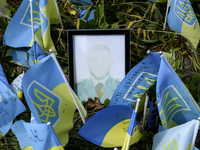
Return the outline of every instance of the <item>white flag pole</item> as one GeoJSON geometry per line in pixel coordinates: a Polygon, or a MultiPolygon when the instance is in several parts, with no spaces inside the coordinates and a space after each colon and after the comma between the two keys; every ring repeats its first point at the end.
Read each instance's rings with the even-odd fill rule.
{"type": "Polygon", "coordinates": [[[166,25],[168,13],[170,2],[170,0],[168,0],[167,5],[166,13],[165,18],[163,29],[164,31],[166,27],[166,25]]]}
{"type": "Polygon", "coordinates": [[[57,3],[57,0],[54,0],[54,1],[57,11],[59,18],[61,26],[61,31],[63,31],[63,24],[60,13],[57,3]]]}
{"type": "Polygon", "coordinates": [[[6,18],[11,20],[12,19],[1,12],[0,13],[0,18],[2,16],[6,18]]]}
{"type": "Polygon", "coordinates": [[[139,107],[140,99],[139,97],[137,100],[137,101],[135,109],[135,113],[137,113],[139,107]]]}
{"type": "Polygon", "coordinates": [[[34,0],[29,0],[30,4],[30,8],[31,22],[32,33],[33,43],[35,40],[34,31],[34,27],[33,16],[33,12],[32,1],[34,0]]]}
{"type": "Polygon", "coordinates": [[[142,129],[144,130],[145,123],[146,113],[149,99],[149,94],[147,92],[146,96],[144,108],[143,117],[142,129]]]}
{"type": "Polygon", "coordinates": [[[82,120],[85,125],[85,119],[83,113],[82,113],[77,101],[76,100],[74,95],[68,82],[60,66],[60,64],[59,64],[55,55],[55,52],[54,54],[52,49],[50,49],[50,51],[51,55],[55,62],[64,80],[68,88],[73,99],[78,110],[82,120]]]}
{"type": "Polygon", "coordinates": [[[200,117],[197,118],[199,119],[197,119],[195,127],[192,141],[191,145],[190,150],[193,150],[196,138],[199,128],[200,124],[200,117]]]}

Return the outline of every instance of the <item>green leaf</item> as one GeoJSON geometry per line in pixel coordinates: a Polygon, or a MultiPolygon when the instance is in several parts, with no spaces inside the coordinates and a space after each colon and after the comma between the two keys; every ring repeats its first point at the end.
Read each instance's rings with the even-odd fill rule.
{"type": "Polygon", "coordinates": [[[154,43],[158,41],[158,39],[152,39],[148,40],[139,40],[145,43],[154,43]]]}

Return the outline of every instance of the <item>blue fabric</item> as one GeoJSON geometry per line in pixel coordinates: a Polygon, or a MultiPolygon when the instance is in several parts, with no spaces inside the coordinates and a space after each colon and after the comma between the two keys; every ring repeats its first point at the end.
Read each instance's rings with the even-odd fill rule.
{"type": "Polygon", "coordinates": [[[15,117],[26,110],[25,106],[23,104],[13,92],[0,80],[0,119],[1,117],[0,126],[0,132],[4,135],[8,132],[11,127],[12,124],[15,117]]]}
{"type": "Polygon", "coordinates": [[[0,62],[0,81],[2,81],[9,89],[10,87],[10,86],[7,79],[1,64],[0,62]]]}
{"type": "MultiPolygon", "coordinates": [[[[85,17],[87,12],[87,9],[80,9],[79,14],[81,20],[84,20],[85,17]]],[[[90,14],[86,20],[87,21],[92,21],[90,20],[94,19],[94,11],[96,10],[91,10],[90,14]]],[[[77,11],[79,10],[78,8],[77,11]]]]}
{"type": "Polygon", "coordinates": [[[23,48],[13,48],[12,50],[8,50],[10,51],[8,55],[7,53],[7,56],[12,56],[13,58],[12,60],[13,62],[19,64],[17,65],[21,65],[25,67],[26,67],[30,68],[29,67],[34,65],[33,61],[30,56],[28,60],[27,53],[27,49],[23,48]]]}
{"type": "Polygon", "coordinates": [[[182,26],[183,22],[189,25],[190,26],[194,25],[194,23],[195,23],[197,19],[192,7],[191,6],[191,2],[190,4],[189,0],[171,0],[171,7],[170,12],[169,12],[167,21],[171,29],[176,30],[174,31],[178,31],[178,33],[181,33],[182,29],[182,26]],[[183,13],[187,12],[190,14],[185,14],[183,13]],[[185,6],[182,5],[184,4],[185,6]],[[187,16],[184,16],[185,15],[187,16]]]}
{"type": "Polygon", "coordinates": [[[48,55],[47,54],[47,53],[43,51],[43,50],[40,46],[36,41],[34,41],[33,46],[28,50],[29,56],[29,58],[30,56],[32,60],[35,61],[40,60],[48,55]]]}
{"type": "Polygon", "coordinates": [[[153,141],[153,145],[152,150],[170,149],[182,150],[191,149],[189,148],[191,144],[193,139],[194,131],[197,120],[192,120],[186,123],[163,131],[156,134],[155,135],[153,141]]]}
{"type": "Polygon", "coordinates": [[[105,136],[110,129],[118,123],[124,120],[129,119],[130,119],[132,114],[133,110],[131,107],[122,105],[118,105],[114,106],[110,106],[105,108],[101,110],[90,118],[82,127],[78,132],[78,134],[86,139],[91,142],[97,145],[101,146],[105,136]]]}
{"type": "Polygon", "coordinates": [[[131,106],[134,105],[137,99],[138,98],[139,98],[154,84],[157,79],[158,72],[160,64],[160,54],[153,52],[151,54],[135,66],[131,69],[125,77],[120,83],[116,89],[113,95],[109,104],[109,106],[114,105],[127,105],[131,106]]]}
{"type": "Polygon", "coordinates": [[[57,117],[50,117],[49,120],[52,124],[52,125],[59,119],[58,117],[60,101],[59,97],[58,97],[51,92],[55,87],[62,83],[64,83],[64,81],[51,55],[48,56],[42,59],[28,70],[25,74],[23,78],[22,86],[23,86],[25,97],[33,115],[38,123],[42,123],[40,119],[45,120],[46,120],[46,115],[42,116],[44,117],[39,118],[38,114],[39,112],[39,114],[43,112],[43,110],[39,110],[39,108],[36,109],[35,105],[32,103],[32,99],[29,98],[34,98],[37,103],[42,106],[44,102],[39,99],[38,98],[38,97],[45,100],[46,98],[42,95],[39,93],[37,93],[37,96],[34,92],[33,93],[34,89],[38,89],[47,96],[56,101],[53,105],[50,100],[48,104],[46,102],[46,105],[51,105],[49,106],[53,107],[57,117]],[[46,75],[49,74],[49,76],[46,75]],[[45,88],[48,87],[48,89],[45,88]]]}
{"type": "Polygon", "coordinates": [[[159,125],[160,121],[158,110],[158,108],[156,104],[152,102],[148,101],[148,107],[146,108],[149,108],[149,113],[146,126],[145,129],[146,130],[148,131],[152,128],[159,125]]]}
{"type": "Polygon", "coordinates": [[[16,121],[13,125],[11,129],[16,136],[19,142],[21,150],[27,146],[32,146],[34,150],[38,150],[40,149],[47,150],[52,147],[61,145],[61,144],[59,140],[53,130],[51,126],[46,124],[28,123],[27,123],[22,120],[18,121],[16,121]]]}
{"type": "Polygon", "coordinates": [[[131,137],[133,133],[133,129],[137,126],[137,121],[136,120],[137,112],[136,114],[135,110],[133,110],[131,118],[127,132],[131,137]]]}
{"type": "Polygon", "coordinates": [[[163,127],[168,128],[172,127],[177,124],[178,125],[185,123],[193,119],[197,119],[200,115],[200,109],[196,102],[191,95],[184,85],[181,80],[168,62],[164,56],[162,56],[161,63],[158,75],[157,83],[156,88],[156,93],[157,103],[161,121],[163,126],[163,127]]]}
{"type": "MultiPolygon", "coordinates": [[[[30,9],[29,0],[24,0],[21,4],[17,11],[11,20],[11,21],[8,25],[4,35],[4,44],[9,46],[17,48],[18,47],[29,47],[30,43],[32,39],[32,34],[30,16],[30,11],[27,11],[30,9]]],[[[42,31],[44,33],[47,27],[48,22],[48,19],[42,13],[40,14],[34,13],[34,16],[32,17],[39,18],[41,17],[43,19],[43,23],[42,24],[46,26],[46,28],[43,28],[42,31]]],[[[35,23],[34,26],[35,34],[40,28],[40,23],[35,23]]],[[[38,12],[39,10],[39,9],[35,3],[33,3],[33,9],[36,9],[38,12]]]]}

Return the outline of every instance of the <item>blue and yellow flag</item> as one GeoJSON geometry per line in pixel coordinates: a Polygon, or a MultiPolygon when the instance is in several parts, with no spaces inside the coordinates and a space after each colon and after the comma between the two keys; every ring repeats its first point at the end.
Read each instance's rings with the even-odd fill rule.
{"type": "MultiPolygon", "coordinates": [[[[95,9],[92,9],[90,13],[88,11],[87,9],[77,9],[77,11],[79,14],[80,20],[85,20],[85,16],[86,18],[86,21],[92,21],[90,20],[94,19],[94,13],[95,9]],[[86,17],[87,13],[88,13],[90,14],[86,17]]],[[[92,1],[90,0],[68,0],[69,2],[77,6],[90,6],[92,3],[92,1]]]]}
{"type": "Polygon", "coordinates": [[[36,63],[43,58],[47,56],[47,52],[46,54],[44,51],[36,41],[35,40],[31,48],[28,50],[29,56],[32,60],[35,64],[36,63]]]}
{"type": "Polygon", "coordinates": [[[41,123],[42,124],[33,123],[29,123],[25,122],[22,120],[18,121],[17,121],[13,124],[11,128],[13,132],[16,136],[19,142],[20,148],[23,150],[64,150],[64,149],[61,144],[54,131],[51,126],[52,125],[41,123]]]}
{"type": "Polygon", "coordinates": [[[10,129],[12,124],[15,117],[26,110],[25,106],[23,104],[13,92],[0,80],[0,119],[0,140],[10,129]]]}
{"type": "Polygon", "coordinates": [[[33,65],[34,65],[34,64],[31,57],[28,57],[27,49],[25,48],[9,48],[7,51],[6,56],[11,56],[12,58],[11,62],[15,63],[15,64],[23,66],[28,68],[33,65]]]}
{"type": "Polygon", "coordinates": [[[200,109],[198,105],[189,92],[182,82],[181,80],[173,69],[164,56],[162,56],[161,61],[160,67],[157,80],[156,89],[156,95],[159,114],[162,124],[163,127],[167,129],[168,128],[185,123],[190,120],[198,118],[200,115],[200,109]]]}
{"type": "Polygon", "coordinates": [[[131,118],[127,132],[125,138],[122,148],[122,150],[128,150],[130,145],[130,141],[132,141],[131,137],[132,138],[137,140],[133,143],[135,143],[138,142],[141,137],[141,134],[139,130],[139,127],[138,127],[136,119],[137,113],[135,110],[133,110],[131,118]],[[135,138],[136,134],[138,138],[137,139],[135,138]],[[134,137],[133,135],[134,133],[134,137]]]}
{"type": "Polygon", "coordinates": [[[22,73],[15,78],[10,85],[11,90],[16,94],[19,99],[22,99],[23,97],[22,81],[24,75],[24,72],[22,73]]]}
{"type": "MultiPolygon", "coordinates": [[[[98,112],[89,119],[82,127],[78,132],[79,135],[91,142],[99,146],[111,148],[112,147],[121,147],[123,144],[129,125],[133,110],[130,106],[122,105],[117,105],[113,106],[110,106],[103,109],[98,112]]],[[[138,127],[136,122],[136,124],[134,124],[134,130],[130,143],[130,145],[139,141],[140,137],[140,132],[138,127]]]]}
{"type": "Polygon", "coordinates": [[[2,81],[9,89],[10,87],[10,86],[7,79],[1,64],[0,62],[0,81],[2,81]]]}
{"type": "MultiPolygon", "coordinates": [[[[56,7],[55,1],[53,0],[33,0],[33,17],[34,27],[35,39],[44,51],[49,51],[49,49],[51,49],[56,50],[52,41],[50,31],[50,25],[53,24],[57,24],[60,22],[58,13],[56,7]]],[[[13,17],[8,25],[4,35],[3,42],[4,44],[14,48],[23,47],[31,47],[33,44],[31,22],[30,8],[30,4],[29,0],[23,0],[20,6],[13,17]]]]}
{"type": "MultiPolygon", "coordinates": [[[[68,87],[65,82],[64,78],[61,73],[52,55],[50,55],[45,57],[38,62],[29,69],[24,75],[22,84],[24,92],[25,97],[28,105],[37,123],[44,123],[51,122],[52,126],[54,129],[63,146],[67,143],[69,138],[68,132],[73,128],[73,119],[74,113],[76,109],[76,106],[73,99],[71,95],[68,87]]],[[[85,110],[79,99],[78,103],[84,112],[85,110]]]]}
{"type": "Polygon", "coordinates": [[[167,21],[169,26],[172,30],[176,31],[186,38],[191,42],[195,49],[197,48],[199,42],[200,36],[200,30],[199,23],[197,19],[194,11],[189,0],[171,0],[171,7],[168,16],[167,21]]]}
{"type": "MultiPolygon", "coordinates": [[[[191,146],[195,143],[193,143],[193,138],[194,134],[195,126],[198,120],[192,120],[185,123],[184,124],[165,130],[160,132],[156,134],[155,135],[153,139],[153,145],[152,150],[169,150],[167,149],[174,150],[191,150],[191,146]]],[[[194,148],[194,150],[198,149],[196,148],[194,148]]]]}
{"type": "Polygon", "coordinates": [[[151,52],[151,54],[135,66],[131,69],[125,77],[120,83],[116,89],[113,95],[109,104],[110,106],[113,105],[126,105],[133,106],[137,100],[137,98],[139,98],[156,82],[159,68],[160,64],[160,54],[155,52],[151,52]]]}

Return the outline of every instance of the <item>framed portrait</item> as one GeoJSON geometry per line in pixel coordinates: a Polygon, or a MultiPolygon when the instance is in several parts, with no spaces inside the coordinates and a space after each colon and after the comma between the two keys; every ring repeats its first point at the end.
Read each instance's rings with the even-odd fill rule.
{"type": "Polygon", "coordinates": [[[85,102],[90,98],[94,99],[96,96],[102,104],[106,99],[111,99],[112,96],[115,90],[128,71],[130,70],[130,30],[126,29],[111,29],[107,30],[101,29],[84,29],[80,30],[67,30],[68,42],[69,78],[71,87],[74,90],[81,102],[85,102]]]}

